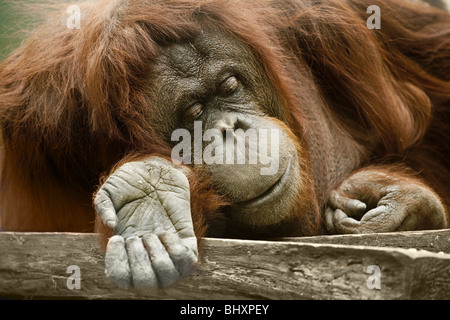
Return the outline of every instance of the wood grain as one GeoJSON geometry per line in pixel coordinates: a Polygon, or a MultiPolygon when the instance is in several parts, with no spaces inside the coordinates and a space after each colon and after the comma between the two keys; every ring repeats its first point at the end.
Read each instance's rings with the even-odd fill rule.
{"type": "MultiPolygon", "coordinates": [[[[51,233],[18,233],[2,232],[0,236],[0,296],[27,298],[138,299],[446,299],[450,298],[450,254],[434,253],[422,250],[336,244],[306,243],[295,241],[252,241],[221,239],[205,239],[202,262],[188,277],[169,289],[145,291],[116,289],[104,276],[104,256],[95,234],[51,233]],[[72,265],[78,265],[81,271],[81,289],[68,289],[67,280],[70,275],[66,269],[72,265]],[[371,275],[366,271],[373,264],[381,269],[381,290],[367,288],[367,281],[371,275]]],[[[439,237],[449,237],[448,230],[439,237]]],[[[356,239],[360,242],[362,236],[350,236],[356,239]]]]}
{"type": "Polygon", "coordinates": [[[335,235],[308,237],[287,238],[273,239],[279,241],[290,241],[306,243],[337,244],[346,245],[356,245],[381,247],[414,248],[418,250],[425,250],[433,252],[439,252],[450,253],[450,230],[431,230],[429,231],[416,231],[400,232],[386,233],[339,235],[335,235]]]}

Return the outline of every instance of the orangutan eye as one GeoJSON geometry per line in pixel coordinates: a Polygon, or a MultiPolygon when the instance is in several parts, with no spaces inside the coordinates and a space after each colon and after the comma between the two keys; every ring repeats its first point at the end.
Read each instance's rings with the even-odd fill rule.
{"type": "Polygon", "coordinates": [[[188,120],[194,120],[198,118],[203,112],[204,106],[200,103],[196,103],[186,109],[183,114],[185,119],[188,120]]]}
{"type": "Polygon", "coordinates": [[[238,88],[239,84],[239,82],[235,76],[230,76],[222,83],[218,90],[219,95],[223,95],[222,96],[231,94],[232,93],[238,88]]]}

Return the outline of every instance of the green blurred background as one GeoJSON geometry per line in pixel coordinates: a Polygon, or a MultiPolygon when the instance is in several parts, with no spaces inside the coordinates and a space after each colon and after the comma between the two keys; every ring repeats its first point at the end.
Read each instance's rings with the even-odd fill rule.
{"type": "Polygon", "coordinates": [[[2,1],[0,1],[0,61],[13,49],[19,45],[21,41],[14,30],[18,29],[17,22],[17,15],[13,11],[11,3],[2,1]]]}
{"type": "Polygon", "coordinates": [[[17,48],[26,36],[36,25],[39,21],[38,14],[34,15],[30,10],[34,7],[29,6],[40,2],[31,0],[23,1],[8,1],[0,0],[0,61],[4,59],[10,52],[17,48]]]}
{"type": "Polygon", "coordinates": [[[0,62],[10,53],[21,44],[21,43],[34,29],[45,21],[45,16],[44,12],[47,12],[58,7],[65,2],[69,2],[75,4],[81,0],[71,0],[67,1],[55,0],[0,0],[0,62]]]}

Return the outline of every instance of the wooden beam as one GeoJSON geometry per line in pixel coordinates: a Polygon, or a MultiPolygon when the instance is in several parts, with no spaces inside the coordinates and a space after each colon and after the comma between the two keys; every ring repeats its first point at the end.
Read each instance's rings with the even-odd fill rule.
{"type": "Polygon", "coordinates": [[[450,253],[450,230],[447,229],[443,230],[417,231],[386,233],[363,234],[335,235],[308,237],[290,237],[274,239],[280,241],[289,241],[307,243],[334,244],[347,245],[374,246],[379,247],[414,248],[418,250],[425,250],[438,253],[439,252],[450,253]]]}
{"type": "Polygon", "coordinates": [[[202,262],[188,277],[169,289],[146,291],[116,289],[104,276],[104,257],[95,234],[48,233],[15,233],[5,232],[0,234],[0,296],[30,298],[35,297],[105,299],[169,299],[445,299],[450,297],[450,254],[393,248],[306,243],[290,241],[252,241],[221,239],[205,239],[202,262]],[[68,289],[67,280],[71,273],[67,273],[67,268],[72,265],[79,266],[81,273],[81,289],[68,289]],[[370,280],[375,276],[369,266],[379,267],[381,289],[374,289],[370,280]]]}

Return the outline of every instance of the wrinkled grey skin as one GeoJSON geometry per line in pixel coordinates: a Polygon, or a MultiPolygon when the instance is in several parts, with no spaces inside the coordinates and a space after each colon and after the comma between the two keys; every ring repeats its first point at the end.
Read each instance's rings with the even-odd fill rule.
{"type": "Polygon", "coordinates": [[[140,288],[165,287],[170,285],[187,273],[198,258],[197,240],[194,233],[190,207],[190,193],[188,179],[184,173],[170,162],[164,159],[156,157],[150,157],[142,161],[130,162],[123,165],[108,178],[98,192],[95,199],[96,209],[103,223],[114,229],[115,234],[108,242],[105,259],[106,269],[106,274],[114,283],[123,288],[133,287],[140,288]]]}
{"type": "MultiPolygon", "coordinates": [[[[163,159],[151,157],[147,160],[125,164],[112,174],[98,192],[95,200],[96,210],[105,224],[113,228],[115,235],[109,241],[106,254],[106,275],[121,287],[164,287],[181,278],[198,260],[197,244],[192,225],[189,198],[189,184],[181,169],[163,159]]],[[[169,142],[174,130],[182,128],[191,132],[193,137],[194,121],[201,121],[204,129],[214,128],[222,131],[252,128],[282,129],[272,118],[283,118],[278,114],[268,114],[266,102],[277,104],[278,99],[261,65],[248,47],[226,35],[207,32],[188,42],[178,43],[161,48],[161,53],[154,63],[152,75],[149,80],[149,109],[147,115],[156,132],[169,142]],[[202,114],[195,118],[184,117],[186,110],[199,103],[203,106],[202,114]],[[237,85],[228,91],[226,84],[235,77],[237,85]]],[[[264,224],[278,222],[293,212],[295,199],[299,189],[300,174],[294,144],[286,133],[280,132],[279,172],[273,175],[260,175],[261,163],[250,166],[234,165],[197,165],[213,182],[218,192],[233,201],[242,202],[242,206],[235,206],[231,215],[235,217],[242,223],[264,224]],[[280,192],[269,191],[286,173],[290,162],[292,169],[289,173],[289,185],[280,192]],[[254,204],[250,198],[258,199],[258,208],[253,208],[254,204]]],[[[275,113],[279,108],[272,108],[275,113]]]]}
{"type": "Polygon", "coordinates": [[[326,227],[329,233],[334,234],[365,233],[373,233],[414,230],[419,229],[440,229],[446,227],[445,209],[440,200],[433,191],[424,186],[400,179],[376,170],[367,169],[356,173],[347,178],[340,186],[331,192],[325,214],[326,227]]]}
{"type": "MultiPolygon", "coordinates": [[[[168,286],[184,276],[198,260],[198,249],[191,216],[189,184],[183,169],[164,159],[149,156],[148,159],[125,164],[111,175],[97,193],[95,200],[96,209],[103,222],[114,230],[115,235],[109,241],[106,253],[106,275],[121,287],[153,288],[168,286]]],[[[222,34],[203,33],[191,41],[161,48],[161,54],[153,66],[154,73],[149,81],[149,104],[148,117],[156,132],[169,143],[174,130],[181,128],[193,131],[194,121],[202,121],[204,129],[234,130],[252,128],[278,128],[274,118],[285,122],[284,116],[278,113],[278,99],[263,68],[249,48],[241,43],[222,34]],[[238,80],[237,87],[226,94],[221,94],[223,84],[228,82],[231,76],[238,80]],[[188,119],[184,116],[186,111],[200,103],[203,108],[197,117],[188,119]]],[[[299,92],[308,92],[309,99],[300,106],[313,127],[305,128],[306,140],[311,143],[309,155],[313,172],[326,172],[323,177],[316,173],[313,178],[318,198],[322,196],[319,192],[344,179],[343,184],[332,192],[325,215],[327,228],[330,233],[355,233],[440,228],[445,226],[444,207],[432,191],[420,185],[406,183],[372,169],[351,174],[361,163],[364,158],[346,135],[332,129],[333,124],[322,111],[320,95],[306,75],[298,80],[299,92]]],[[[280,136],[279,172],[273,176],[260,176],[260,166],[197,165],[213,182],[215,190],[235,204],[227,217],[234,220],[236,226],[257,230],[279,223],[288,216],[297,216],[297,202],[303,174],[300,169],[293,140],[284,132],[280,136]],[[281,188],[273,188],[282,177],[286,177],[281,188]]],[[[312,201],[309,197],[300,201],[312,201]]]]}

